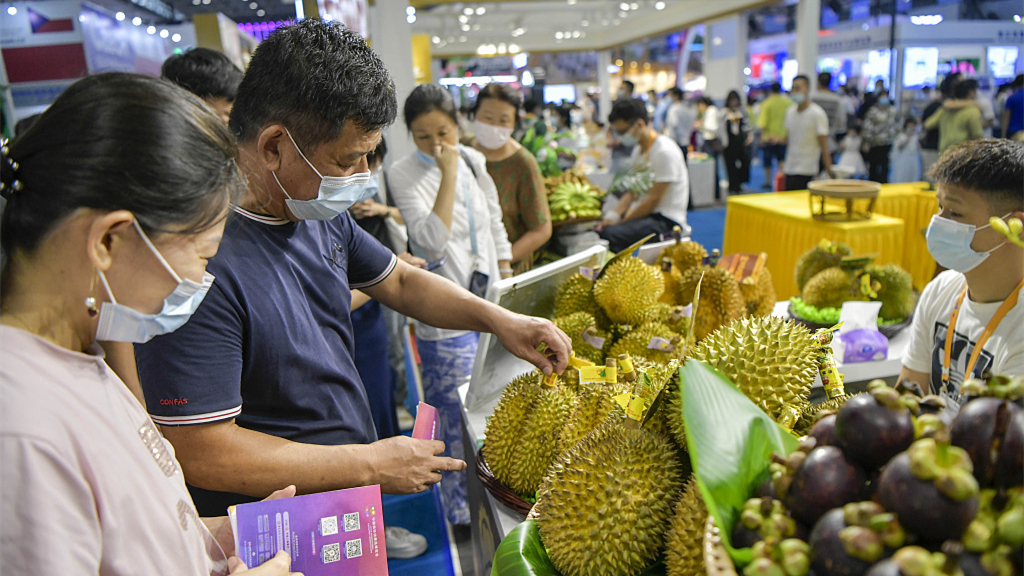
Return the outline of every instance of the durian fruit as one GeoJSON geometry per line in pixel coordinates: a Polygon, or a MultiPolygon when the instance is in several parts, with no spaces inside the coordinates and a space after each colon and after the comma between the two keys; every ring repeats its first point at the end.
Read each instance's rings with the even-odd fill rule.
{"type": "Polygon", "coordinates": [[[662,273],[658,268],[648,265],[640,258],[629,256],[618,259],[610,264],[601,277],[595,282],[593,291],[595,299],[614,323],[639,325],[644,319],[645,312],[658,301],[664,289],[664,283],[662,273]]]}
{"type": "Polygon", "coordinates": [[[786,405],[802,409],[806,403],[817,372],[816,354],[819,349],[810,331],[792,321],[776,317],[748,317],[730,323],[699,343],[692,351],[691,358],[703,361],[719,370],[728,378],[749,398],[778,422],[786,405]]]}
{"type": "Polygon", "coordinates": [[[681,480],[673,449],[668,440],[643,428],[625,426],[621,419],[613,419],[604,423],[556,460],[540,489],[537,503],[531,513],[536,519],[541,537],[556,568],[565,576],[618,576],[637,573],[654,560],[662,546],[681,480]]]}
{"type": "Polygon", "coordinates": [[[666,257],[661,259],[661,267],[664,283],[664,290],[659,301],[668,305],[673,306],[679,304],[680,286],[682,276],[679,270],[674,267],[671,259],[666,257]]]}
{"type": "Polygon", "coordinates": [[[560,383],[550,387],[542,384],[544,375],[535,371],[515,378],[505,389],[492,416],[486,425],[484,450],[488,464],[497,479],[520,495],[533,495],[537,490],[551,463],[558,455],[558,440],[562,427],[575,405],[576,395],[570,388],[560,383]]]}
{"type": "Polygon", "coordinates": [[[806,435],[821,416],[825,413],[832,413],[837,412],[846,402],[851,396],[845,394],[817,404],[809,404],[805,406],[792,430],[795,435],[800,436],[806,435]]]}
{"type": "Polygon", "coordinates": [[[841,308],[843,303],[852,300],[861,300],[865,298],[860,294],[858,280],[851,274],[838,267],[831,267],[820,272],[810,279],[804,287],[801,295],[805,303],[818,308],[841,308]]]}
{"type": "Polygon", "coordinates": [[[608,341],[608,334],[596,328],[596,322],[593,316],[586,312],[577,312],[567,316],[555,318],[553,321],[557,327],[567,334],[572,340],[573,351],[576,356],[598,364],[604,364],[606,345],[599,348],[593,346],[593,341],[583,335],[588,332],[593,336],[608,341]]]}
{"type": "Polygon", "coordinates": [[[703,272],[704,273],[698,306],[695,315],[691,320],[696,341],[699,341],[723,325],[746,315],[746,305],[734,274],[723,268],[702,266],[690,269],[683,276],[681,301],[684,305],[692,303],[695,290],[703,272]]]}
{"type": "Polygon", "coordinates": [[[581,383],[578,392],[578,400],[575,406],[560,433],[558,453],[561,454],[570,449],[607,419],[613,412],[618,412],[621,418],[622,410],[614,400],[615,396],[628,392],[628,386],[620,383],[581,383]]]}
{"type": "Polygon", "coordinates": [[[678,357],[677,352],[681,350],[681,336],[662,323],[647,323],[635,329],[616,341],[607,354],[611,357],[617,357],[622,354],[628,354],[633,358],[642,358],[658,364],[665,364],[678,357]],[[650,349],[650,345],[653,338],[660,338],[669,342],[669,350],[650,349]]]}
{"type": "Polygon", "coordinates": [[[883,302],[878,316],[888,320],[903,319],[909,317],[914,310],[915,302],[911,275],[900,267],[894,264],[888,264],[880,266],[874,265],[866,267],[864,271],[870,276],[872,282],[877,281],[880,286],[877,290],[877,298],[871,299],[883,302]]]}
{"type": "Polygon", "coordinates": [[[577,272],[571,276],[559,286],[555,299],[555,317],[562,317],[578,312],[586,312],[594,315],[599,307],[592,295],[593,281],[577,272]]]}
{"type": "Polygon", "coordinates": [[[757,316],[771,315],[776,301],[776,295],[769,270],[764,266],[755,281],[751,276],[739,283],[740,290],[745,302],[747,314],[757,316]]]}
{"type": "Polygon", "coordinates": [[[838,266],[844,257],[852,255],[852,251],[849,246],[843,243],[833,243],[823,239],[822,242],[806,252],[799,258],[794,270],[794,277],[799,291],[803,292],[805,286],[810,279],[823,270],[838,266]]]}
{"type": "Polygon", "coordinates": [[[667,576],[703,576],[706,572],[703,550],[705,526],[708,516],[708,512],[695,479],[691,477],[684,486],[681,497],[675,506],[675,510],[666,539],[665,560],[667,576]]]}
{"type": "Polygon", "coordinates": [[[691,269],[702,265],[704,259],[709,255],[704,247],[697,242],[677,240],[675,243],[663,249],[659,257],[659,261],[665,258],[669,258],[672,262],[673,268],[682,274],[691,269]]]}

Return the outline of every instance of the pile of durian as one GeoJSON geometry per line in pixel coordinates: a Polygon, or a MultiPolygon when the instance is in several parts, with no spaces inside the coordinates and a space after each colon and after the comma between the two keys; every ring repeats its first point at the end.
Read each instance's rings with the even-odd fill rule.
{"type": "MultiPolygon", "coordinates": [[[[691,348],[681,344],[665,357],[633,357],[628,351],[610,360],[591,366],[577,358],[569,369],[551,385],[539,371],[519,376],[507,386],[487,424],[482,451],[495,477],[520,495],[536,502],[530,515],[535,520],[548,555],[563,576],[633,576],[662,557],[669,576],[695,576],[705,574],[702,549],[704,529],[708,515],[693,475],[686,444],[678,366],[689,358],[702,359],[723,373],[760,407],[779,421],[808,409],[808,398],[817,370],[816,357],[820,348],[809,330],[791,321],[769,316],[747,316],[730,321],[691,348]],[[644,399],[641,419],[630,418],[625,399],[636,397],[644,399]],[[604,366],[606,381],[593,381],[593,371],[604,366]],[[626,378],[630,364],[635,378],[626,378]]],[[[620,322],[646,320],[629,314],[634,307],[603,292],[599,304],[577,314],[614,314],[620,322]]],[[[631,259],[623,260],[639,280],[628,281],[623,293],[641,297],[638,284],[661,280],[631,259]]]]}
{"type": "Polygon", "coordinates": [[[760,269],[760,274],[738,281],[732,272],[716,265],[718,258],[710,258],[704,247],[698,243],[678,240],[665,248],[658,257],[658,266],[652,266],[626,252],[613,258],[593,281],[582,274],[575,274],[562,284],[556,296],[553,321],[571,338],[577,356],[599,364],[608,356],[616,357],[623,352],[661,365],[678,358],[692,322],[695,341],[700,341],[725,324],[744,317],[769,315],[775,303],[775,293],[768,268],[760,269]],[[696,314],[691,318],[691,305],[699,280],[701,287],[696,314]]]}
{"type": "Polygon", "coordinates": [[[879,324],[889,324],[904,321],[913,313],[916,302],[911,275],[895,264],[877,265],[872,264],[873,257],[855,257],[847,244],[823,241],[803,254],[797,262],[794,272],[794,277],[801,296],[791,299],[794,313],[801,318],[822,324],[833,324],[838,322],[843,303],[849,301],[880,301],[879,324]]]}

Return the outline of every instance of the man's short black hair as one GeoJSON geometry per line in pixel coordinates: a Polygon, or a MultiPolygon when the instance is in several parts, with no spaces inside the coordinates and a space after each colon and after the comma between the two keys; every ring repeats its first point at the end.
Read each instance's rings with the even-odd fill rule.
{"type": "Polygon", "coordinates": [[[635,91],[635,85],[632,81],[628,80],[624,80],[623,79],[622,84],[624,87],[628,87],[630,95],[631,94],[635,91]]]}
{"type": "Polygon", "coordinates": [[[683,90],[676,86],[672,86],[674,87],[669,88],[668,93],[676,98],[680,100],[684,100],[684,94],[683,90]]]}
{"type": "Polygon", "coordinates": [[[793,84],[795,84],[797,80],[801,80],[804,81],[810,88],[809,78],[807,75],[803,74],[799,74],[793,78],[793,84]]]}
{"type": "Polygon", "coordinates": [[[776,82],[771,84],[770,89],[771,92],[777,94],[781,93],[782,89],[780,83],[776,82]]]}
{"type": "Polygon", "coordinates": [[[235,100],[240,82],[242,81],[243,73],[227,56],[217,51],[205,48],[193,48],[184,53],[172,55],[163,62],[160,76],[202,98],[223,98],[231,102],[235,100]]]}
{"type": "Polygon", "coordinates": [[[613,104],[611,112],[608,117],[609,124],[622,119],[623,120],[632,123],[638,120],[649,121],[646,107],[643,101],[639,99],[620,99],[613,104]]]}
{"type": "Polygon", "coordinates": [[[524,112],[528,114],[537,112],[538,108],[540,108],[540,102],[536,99],[531,97],[526,99],[523,105],[524,112]]]}
{"type": "Polygon", "coordinates": [[[1024,209],[1024,144],[1006,139],[978,139],[955,145],[947,149],[932,168],[931,176],[940,185],[952,185],[974,191],[986,198],[992,208],[998,212],[1024,209]]]}
{"type": "Polygon", "coordinates": [[[831,82],[832,76],[830,72],[820,72],[817,77],[818,85],[822,87],[828,87],[831,82]]]}
{"type": "Polygon", "coordinates": [[[337,22],[330,23],[317,19],[309,19],[279,29],[262,42],[254,53],[238,91],[230,119],[230,127],[241,143],[252,141],[264,126],[274,121],[286,125],[307,155],[318,145],[336,140],[348,120],[365,131],[379,130],[395,121],[398,109],[394,84],[384,64],[362,37],[337,22]]]}

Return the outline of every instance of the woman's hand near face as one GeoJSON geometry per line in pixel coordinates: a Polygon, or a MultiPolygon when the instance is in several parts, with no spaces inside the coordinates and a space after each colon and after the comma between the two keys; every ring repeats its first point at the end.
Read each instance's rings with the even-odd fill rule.
{"type": "Polygon", "coordinates": [[[446,143],[441,143],[435,147],[434,155],[439,168],[443,174],[456,174],[458,167],[459,151],[457,147],[446,143]]]}

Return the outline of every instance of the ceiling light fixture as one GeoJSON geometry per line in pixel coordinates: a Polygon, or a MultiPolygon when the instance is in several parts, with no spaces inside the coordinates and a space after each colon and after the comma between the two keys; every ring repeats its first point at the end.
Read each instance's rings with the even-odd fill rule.
{"type": "Polygon", "coordinates": [[[141,25],[142,21],[140,17],[137,16],[132,19],[132,23],[135,27],[141,25]]]}
{"type": "Polygon", "coordinates": [[[171,36],[171,38],[172,42],[177,43],[181,41],[181,35],[177,33],[176,33],[171,36]]]}
{"type": "Polygon", "coordinates": [[[151,35],[156,33],[156,29],[155,26],[151,25],[147,27],[146,32],[151,35]]]}
{"type": "Polygon", "coordinates": [[[162,38],[168,38],[170,34],[168,30],[164,29],[160,30],[159,35],[162,38]]]}
{"type": "Polygon", "coordinates": [[[16,7],[14,6],[9,6],[7,9],[7,13],[12,16],[16,15],[18,11],[16,7]]]}
{"type": "Polygon", "coordinates": [[[256,13],[258,17],[262,17],[265,16],[266,12],[262,9],[258,9],[256,13]]]}
{"type": "Polygon", "coordinates": [[[481,16],[485,14],[486,12],[486,8],[482,6],[476,8],[475,13],[477,16],[481,16]]]}
{"type": "Polygon", "coordinates": [[[655,9],[659,11],[663,10],[666,7],[665,2],[659,0],[659,1],[654,4],[655,9]]]}
{"type": "Polygon", "coordinates": [[[473,8],[469,7],[467,7],[463,9],[463,14],[468,16],[473,14],[473,8]]]}
{"type": "Polygon", "coordinates": [[[114,18],[118,21],[123,21],[125,18],[125,13],[123,12],[117,12],[114,18]]]}

